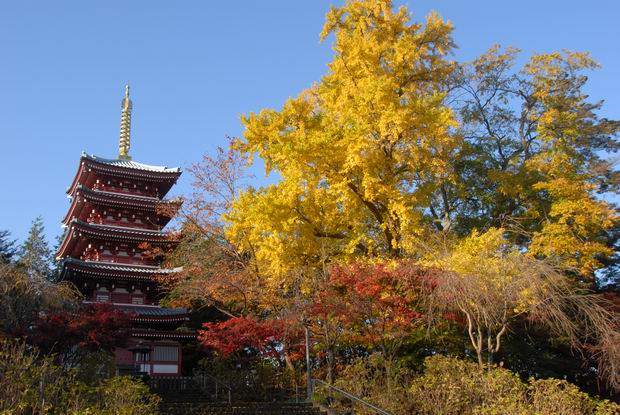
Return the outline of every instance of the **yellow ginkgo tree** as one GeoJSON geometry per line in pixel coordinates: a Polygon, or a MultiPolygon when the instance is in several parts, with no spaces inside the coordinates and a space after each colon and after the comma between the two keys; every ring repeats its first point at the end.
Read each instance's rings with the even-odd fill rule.
{"type": "Polygon", "coordinates": [[[243,117],[244,133],[236,146],[241,152],[260,156],[264,161],[268,172],[275,172],[281,178],[276,184],[257,190],[250,190],[238,197],[227,217],[229,238],[254,253],[275,281],[285,282],[287,273],[294,268],[317,265],[329,258],[344,258],[361,255],[398,257],[412,248],[412,242],[423,232],[430,198],[441,182],[455,180],[451,161],[460,145],[460,139],[452,132],[457,125],[453,112],[446,103],[448,81],[457,65],[447,58],[453,47],[451,24],[435,14],[428,16],[424,24],[411,22],[406,8],[394,11],[390,1],[349,1],[343,8],[332,8],[328,14],[321,38],[334,35],[334,59],[329,65],[329,71],[317,84],[286,102],[281,110],[266,109],[243,117]]]}

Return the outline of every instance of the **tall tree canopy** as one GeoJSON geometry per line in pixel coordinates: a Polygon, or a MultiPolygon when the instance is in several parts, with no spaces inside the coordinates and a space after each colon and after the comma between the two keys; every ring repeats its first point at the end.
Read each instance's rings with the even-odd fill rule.
{"type": "Polygon", "coordinates": [[[608,153],[618,149],[619,122],[597,117],[602,102],[591,103],[583,90],[587,77],[582,73],[597,66],[587,54],[571,52],[534,55],[522,69],[514,69],[516,50],[495,47],[472,63],[458,64],[448,58],[454,45],[451,24],[433,13],[423,23],[412,22],[405,7],[394,11],[390,0],[348,1],[343,8],[331,8],[321,38],[334,34],[334,58],[327,74],[315,85],[287,101],[281,110],[266,109],[243,117],[244,134],[236,146],[245,156],[259,155],[266,163],[267,172],[276,172],[280,180],[274,185],[241,193],[226,216],[229,239],[255,256],[265,276],[276,284],[288,283],[291,269],[320,266],[326,260],[359,256],[418,256],[419,243],[426,241],[429,232],[453,232],[464,237],[473,230],[501,226],[517,229],[511,239],[525,251],[538,258],[557,257],[574,273],[590,280],[611,254],[610,233],[618,223],[616,208],[596,196],[602,192],[617,190],[619,174],[607,160],[608,153]]]}
{"type": "Polygon", "coordinates": [[[466,139],[458,161],[459,180],[448,186],[443,185],[430,210],[450,219],[459,233],[469,233],[473,227],[486,228],[509,222],[518,223],[520,229],[526,231],[517,241],[533,255],[540,257],[559,257],[565,266],[586,277],[602,266],[605,258],[612,254],[613,230],[618,223],[618,215],[613,206],[597,197],[604,192],[617,192],[620,176],[609,159],[609,154],[618,150],[619,122],[597,117],[603,102],[588,102],[584,89],[587,79],[583,72],[598,67],[586,53],[569,52],[535,55],[519,71],[513,68],[518,51],[510,48],[503,50],[496,46],[470,64],[462,65],[453,92],[460,119],[459,133],[466,139]]]}

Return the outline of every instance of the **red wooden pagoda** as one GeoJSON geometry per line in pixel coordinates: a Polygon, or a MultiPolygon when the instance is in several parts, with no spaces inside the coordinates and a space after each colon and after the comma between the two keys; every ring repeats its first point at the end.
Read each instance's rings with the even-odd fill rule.
{"type": "Polygon", "coordinates": [[[122,104],[121,129],[118,159],[107,159],[82,153],[77,173],[67,192],[71,200],[71,206],[63,221],[67,230],[56,257],[62,261],[61,279],[72,281],[88,302],[111,303],[115,307],[132,314],[132,335],[127,348],[115,350],[116,370],[120,374],[138,371],[154,376],[181,375],[181,346],[183,341],[196,338],[194,333],[176,329],[188,319],[187,309],[162,307],[158,304],[162,294],[158,281],[176,271],[160,267],[160,260],[144,251],[151,248],[173,249],[177,241],[162,230],[170,219],[157,208],[163,204],[178,206],[179,201],[163,199],[182,173],[180,169],[148,165],[133,161],[129,155],[132,102],[129,98],[129,87],[127,87],[122,104]]]}

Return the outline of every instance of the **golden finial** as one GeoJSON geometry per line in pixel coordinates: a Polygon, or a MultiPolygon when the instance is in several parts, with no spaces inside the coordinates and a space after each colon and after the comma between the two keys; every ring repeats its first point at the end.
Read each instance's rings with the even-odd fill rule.
{"type": "Polygon", "coordinates": [[[119,154],[118,158],[121,159],[130,160],[131,158],[129,155],[130,142],[131,126],[131,119],[132,103],[129,97],[129,85],[126,85],[125,90],[125,96],[122,102],[122,107],[120,132],[119,145],[119,154]]]}

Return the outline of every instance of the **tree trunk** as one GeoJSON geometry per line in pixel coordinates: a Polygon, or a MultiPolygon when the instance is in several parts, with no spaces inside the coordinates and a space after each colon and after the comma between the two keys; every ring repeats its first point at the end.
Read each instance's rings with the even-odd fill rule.
{"type": "Polygon", "coordinates": [[[330,346],[327,351],[326,357],[327,369],[327,381],[329,384],[333,384],[334,380],[334,368],[335,364],[334,353],[333,349],[330,346]]]}
{"type": "Polygon", "coordinates": [[[284,354],[286,367],[293,373],[295,373],[295,368],[289,355],[286,351],[284,354]]]}

